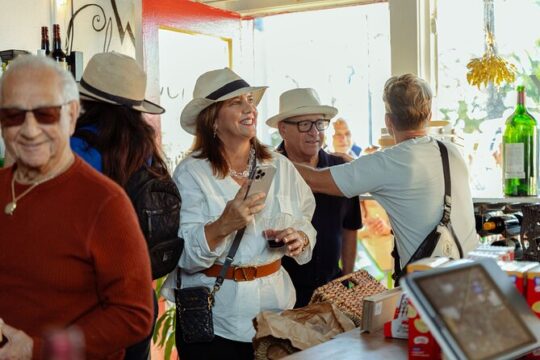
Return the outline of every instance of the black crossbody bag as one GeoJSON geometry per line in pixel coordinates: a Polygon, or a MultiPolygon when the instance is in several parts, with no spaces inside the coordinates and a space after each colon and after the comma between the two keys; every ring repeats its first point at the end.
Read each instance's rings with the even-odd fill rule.
{"type": "MultiPolygon", "coordinates": [[[[205,286],[190,287],[181,289],[181,271],[179,267],[177,270],[177,285],[175,291],[176,317],[176,325],[180,328],[183,339],[186,343],[202,343],[211,342],[214,338],[214,331],[212,309],[215,302],[215,295],[222,285],[228,269],[231,265],[245,231],[245,227],[238,230],[233,241],[221,270],[213,286],[212,290],[205,286]]],[[[249,182],[255,177],[256,159],[254,156],[250,169],[249,182]]],[[[246,195],[249,193],[249,186],[246,195]]]]}
{"type": "Polygon", "coordinates": [[[440,221],[430,233],[426,237],[418,247],[407,263],[402,269],[400,266],[400,260],[396,244],[394,244],[394,248],[392,252],[394,259],[394,274],[392,275],[396,286],[399,285],[399,280],[404,274],[406,267],[413,262],[423,258],[435,256],[443,256],[453,258],[463,258],[463,251],[461,245],[456,236],[450,223],[451,207],[452,202],[451,197],[451,180],[450,175],[448,151],[445,145],[441,142],[437,140],[441,155],[443,167],[445,189],[444,200],[444,208],[442,217],[440,221]]]}

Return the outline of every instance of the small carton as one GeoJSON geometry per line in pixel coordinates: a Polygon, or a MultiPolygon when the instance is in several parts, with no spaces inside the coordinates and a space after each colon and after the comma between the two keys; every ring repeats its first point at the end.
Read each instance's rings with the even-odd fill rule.
{"type": "Polygon", "coordinates": [[[528,270],[527,275],[526,298],[527,301],[534,313],[540,318],[540,264],[536,264],[538,265],[528,270]]]}
{"type": "Polygon", "coordinates": [[[405,293],[401,293],[400,297],[395,305],[395,312],[392,320],[385,323],[384,326],[384,335],[386,338],[403,339],[408,339],[408,319],[407,315],[408,307],[408,299],[405,293]]]}
{"type": "MultiPolygon", "coordinates": [[[[440,348],[430,331],[412,304],[409,301],[408,311],[407,315],[409,320],[408,329],[409,334],[408,341],[408,359],[415,359],[420,358],[425,359],[433,359],[437,360],[442,358],[442,353],[440,348]]],[[[425,271],[439,267],[441,267],[449,263],[451,259],[446,257],[436,257],[434,258],[424,258],[412,263],[407,266],[407,272],[410,273],[418,271],[425,271]]]]}
{"type": "Polygon", "coordinates": [[[393,289],[384,291],[384,292],[366,297],[363,300],[362,329],[368,332],[376,331],[382,328],[385,323],[392,320],[394,315],[396,304],[402,293],[402,289],[398,287],[393,289]]]}
{"type": "Polygon", "coordinates": [[[437,360],[442,359],[442,352],[438,344],[425,323],[420,316],[413,305],[409,302],[408,312],[409,324],[408,328],[409,332],[408,345],[408,359],[432,359],[437,360]]]}
{"type": "Polygon", "coordinates": [[[520,293],[526,296],[527,272],[537,266],[539,262],[525,261],[514,261],[510,262],[498,262],[499,267],[508,274],[510,278],[513,282],[520,293]]]}

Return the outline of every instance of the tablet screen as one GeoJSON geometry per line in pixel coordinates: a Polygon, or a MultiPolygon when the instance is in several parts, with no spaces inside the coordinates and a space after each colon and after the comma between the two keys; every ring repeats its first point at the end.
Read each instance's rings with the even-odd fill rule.
{"type": "Polygon", "coordinates": [[[536,340],[523,321],[491,278],[482,266],[473,266],[462,269],[458,269],[432,277],[419,278],[417,283],[438,316],[445,324],[447,328],[469,359],[488,359],[520,348],[535,342],[536,340]]]}

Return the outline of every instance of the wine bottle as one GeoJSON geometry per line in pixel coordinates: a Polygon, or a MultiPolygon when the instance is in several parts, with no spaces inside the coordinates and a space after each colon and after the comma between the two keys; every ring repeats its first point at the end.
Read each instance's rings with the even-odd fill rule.
{"type": "Polygon", "coordinates": [[[485,220],[482,225],[482,232],[490,234],[505,234],[509,236],[519,234],[521,228],[520,223],[517,217],[512,214],[505,214],[503,215],[493,216],[485,220]]]}
{"type": "Polygon", "coordinates": [[[505,196],[533,196],[537,195],[537,159],[538,145],[536,121],[532,115],[528,112],[525,106],[525,90],[523,85],[517,86],[517,104],[514,113],[507,119],[503,136],[503,191],[505,196]]]}
{"type": "Polygon", "coordinates": [[[45,51],[45,55],[48,56],[50,55],[50,45],[48,33],[48,27],[46,26],[42,26],[41,29],[41,49],[45,51]]]}
{"type": "Polygon", "coordinates": [[[51,56],[54,60],[58,62],[66,69],[67,69],[67,62],[66,55],[62,49],[61,46],[60,28],[59,24],[54,24],[53,27],[53,50],[51,54],[51,56]]]}

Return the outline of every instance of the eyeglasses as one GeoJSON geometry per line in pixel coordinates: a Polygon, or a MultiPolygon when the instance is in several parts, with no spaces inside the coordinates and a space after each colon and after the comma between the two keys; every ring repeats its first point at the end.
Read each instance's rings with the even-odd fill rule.
{"type": "Polygon", "coordinates": [[[297,122],[287,120],[283,120],[284,123],[291,124],[293,125],[296,124],[299,132],[307,132],[311,131],[312,127],[315,125],[316,129],[319,131],[324,131],[328,128],[330,121],[331,120],[323,119],[313,120],[315,121],[305,120],[297,122]]]}
{"type": "Polygon", "coordinates": [[[24,123],[28,112],[32,112],[37,122],[44,125],[48,125],[56,123],[60,120],[61,109],[65,104],[54,106],[44,106],[31,109],[9,108],[0,108],[0,124],[4,127],[19,126],[24,123]]]}

